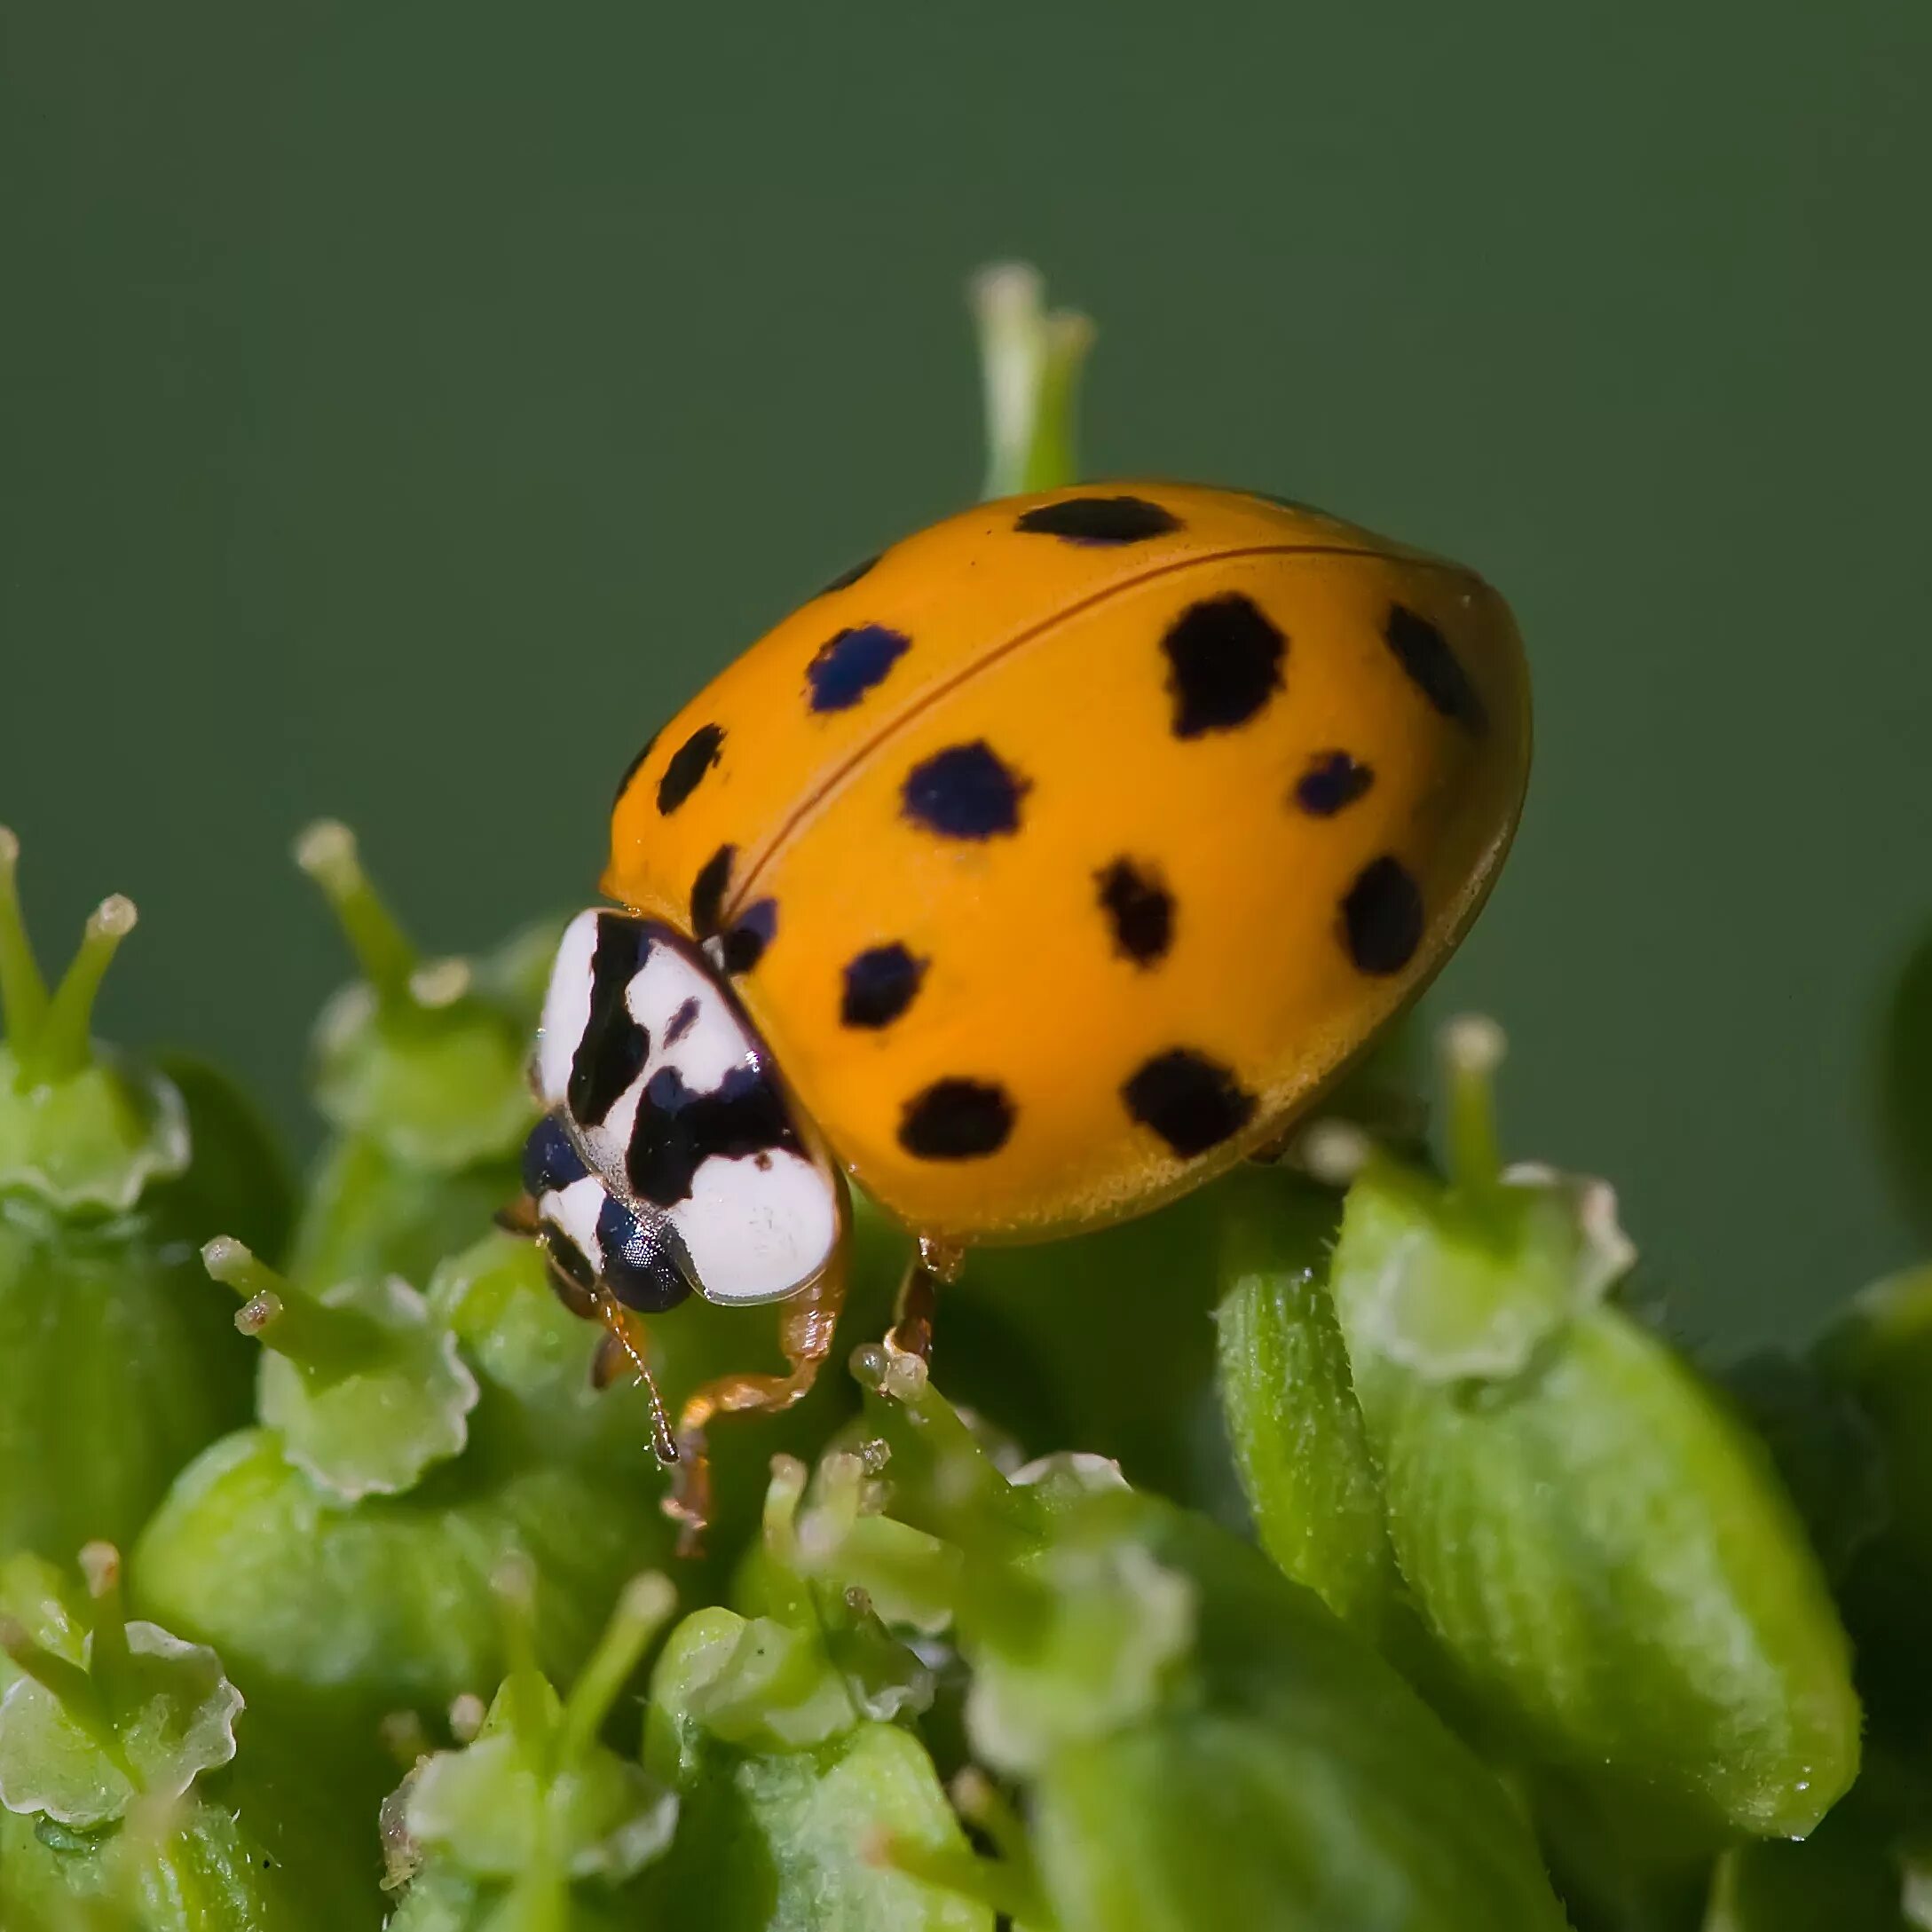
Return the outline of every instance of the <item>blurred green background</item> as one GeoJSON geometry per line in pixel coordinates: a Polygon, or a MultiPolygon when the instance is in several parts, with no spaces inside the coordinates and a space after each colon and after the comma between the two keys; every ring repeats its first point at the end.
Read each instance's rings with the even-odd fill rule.
{"type": "Polygon", "coordinates": [[[0,13],[0,813],[27,841],[27,896],[49,952],[109,887],[135,895],[145,918],[106,1003],[121,1037],[203,1043],[246,1071],[300,1132],[299,1031],[345,961],[287,845],[310,815],[340,813],[426,942],[453,950],[590,894],[613,779],[664,714],[827,573],[972,494],[982,460],[962,280],[989,256],[1027,255],[1102,327],[1088,391],[1088,467],[1242,483],[1301,496],[1482,567],[1516,605],[1537,679],[1539,760],[1518,854],[1444,996],[1497,1011],[1515,1041],[1505,1094],[1513,1148],[1608,1174],[1690,1330],[1729,1346],[1799,1328],[1908,1247],[1879,1189],[1865,1126],[1873,1001],[1932,901],[1932,547],[1925,534],[1932,406],[1932,8],[1919,0],[1617,6],[1019,4],[775,6],[12,3],[0,13]]]}

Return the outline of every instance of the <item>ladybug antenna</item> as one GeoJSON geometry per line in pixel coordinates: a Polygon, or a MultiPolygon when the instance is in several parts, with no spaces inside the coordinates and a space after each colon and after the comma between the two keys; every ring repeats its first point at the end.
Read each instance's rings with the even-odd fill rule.
{"type": "Polygon", "coordinates": [[[385,1005],[408,999],[419,962],[415,947],[370,882],[361,865],[356,837],[347,825],[335,819],[321,819],[308,826],[294,842],[295,863],[318,884],[335,912],[366,979],[385,1005]]]}

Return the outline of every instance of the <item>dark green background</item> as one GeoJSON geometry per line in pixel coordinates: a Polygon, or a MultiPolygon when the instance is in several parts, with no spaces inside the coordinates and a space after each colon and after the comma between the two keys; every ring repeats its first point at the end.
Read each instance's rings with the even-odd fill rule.
{"type": "Polygon", "coordinates": [[[1239,481],[1303,496],[1483,567],[1517,606],[1537,677],[1539,760],[1518,856],[1446,987],[1508,1021],[1511,1145],[1615,1178],[1634,1233],[1696,1330],[1731,1341],[1794,1328],[1908,1249],[1873,1175],[1865,1117],[1873,1002],[1932,900],[1932,548],[1926,536],[1932,303],[1932,9],[1921,0],[1660,5],[790,4],[786,6],[12,3],[0,12],[1,813],[27,840],[29,900],[49,951],[106,888],[130,891],[145,917],[107,1000],[119,1035],[201,1041],[240,1065],[298,1123],[298,1033],[343,960],[286,847],[311,814],[342,814],[426,941],[453,948],[589,893],[612,779],[665,712],[826,573],[970,494],[981,465],[962,279],[990,255],[1027,254],[1102,325],[1089,390],[1089,467],[1239,481]]]}

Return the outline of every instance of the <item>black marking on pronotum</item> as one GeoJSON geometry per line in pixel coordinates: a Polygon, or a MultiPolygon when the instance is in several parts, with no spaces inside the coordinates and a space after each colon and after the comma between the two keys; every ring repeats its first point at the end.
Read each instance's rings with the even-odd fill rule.
{"type": "Polygon", "coordinates": [[[1321,817],[1332,816],[1363,797],[1373,785],[1373,770],[1340,749],[1315,753],[1294,787],[1294,801],[1305,813],[1321,817]]]}
{"type": "Polygon", "coordinates": [[[1108,921],[1116,951],[1140,967],[1155,966],[1166,954],[1173,939],[1174,900],[1153,869],[1122,856],[1095,874],[1100,904],[1108,921]]]}
{"type": "Polygon", "coordinates": [[[1175,1154],[1187,1159],[1204,1153],[1239,1132],[1252,1118],[1258,1103],[1225,1065],[1193,1049],[1176,1047],[1150,1058],[1123,1084],[1122,1094],[1132,1117],[1157,1133],[1175,1154]]]}
{"type": "Polygon", "coordinates": [[[522,1176],[524,1191],[535,1200],[547,1193],[558,1192],[585,1177],[588,1170],[564,1126],[555,1115],[547,1114],[539,1120],[525,1139],[522,1159],[522,1176]]]}
{"type": "Polygon", "coordinates": [[[613,806],[623,799],[635,777],[653,750],[659,734],[654,731],[625,768],[613,796],[613,806]]]}
{"type": "Polygon", "coordinates": [[[1082,496],[1039,506],[1022,514],[1013,526],[1021,532],[1054,536],[1076,544],[1098,546],[1124,545],[1178,531],[1181,521],[1163,506],[1124,493],[1117,496],[1082,496]]]}
{"type": "Polygon", "coordinates": [[[587,1020],[573,1052],[565,1097],[572,1116],[586,1127],[601,1125],[611,1108],[643,1070],[650,1051],[650,1034],[632,1015],[625,1000],[628,986],[649,953],[650,938],[637,921],[606,912],[597,918],[587,1020]]]}
{"type": "Polygon", "coordinates": [[[680,1042],[690,1031],[699,1017],[700,1005],[697,996],[685,998],[674,1011],[662,1036],[662,1045],[666,1050],[680,1042]]]}
{"type": "Polygon", "coordinates": [[[604,1283],[620,1303],[643,1313],[660,1313],[689,1297],[691,1285],[646,1227],[641,1218],[615,1198],[605,1194],[595,1226],[604,1283]]]}
{"type": "Polygon", "coordinates": [[[1010,1137],[1015,1116],[1013,1103],[998,1084],[960,1076],[938,1079],[905,1103],[897,1136],[901,1147],[914,1156],[930,1161],[982,1158],[998,1152],[1010,1137]]]}
{"type": "Polygon", "coordinates": [[[1241,727],[1260,712],[1281,685],[1288,640],[1250,598],[1239,593],[1227,593],[1191,604],[1169,627],[1161,643],[1168,663],[1167,688],[1172,701],[1171,729],[1182,740],[1241,727]]]}
{"type": "Polygon", "coordinates": [[[902,806],[906,817],[942,836],[965,840],[982,840],[1018,831],[1021,800],[1029,784],[1003,761],[983,739],[942,749],[912,769],[903,784],[902,806]]]}
{"type": "Polygon", "coordinates": [[[767,897],[748,907],[723,938],[722,950],[722,965],[727,974],[737,975],[749,973],[758,963],[776,933],[777,921],[777,900],[767,897]]]}
{"type": "Polygon", "coordinates": [[[819,648],[806,668],[809,708],[819,714],[851,708],[884,680],[901,656],[910,648],[911,639],[904,634],[882,625],[869,624],[840,630],[819,648]]]}
{"type": "Polygon", "coordinates": [[[693,934],[701,941],[714,935],[718,928],[736,852],[735,845],[724,844],[706,863],[695,879],[690,894],[690,909],[693,934]]]}
{"type": "Polygon", "coordinates": [[[698,727],[671,757],[659,780],[657,795],[658,809],[666,816],[674,812],[683,804],[709,769],[718,762],[725,736],[723,728],[713,722],[698,727]]]}
{"type": "Polygon", "coordinates": [[[844,967],[840,1021],[846,1028],[879,1029],[887,1026],[904,1013],[919,990],[929,961],[914,956],[902,942],[895,942],[871,948],[854,957],[844,967]]]}
{"type": "Polygon", "coordinates": [[[1422,894],[1413,877],[1396,858],[1384,855],[1370,862],[1358,875],[1341,903],[1342,936],[1352,960],[1365,974],[1381,976],[1397,974],[1408,965],[1423,938],[1424,920],[1422,894]]]}
{"type": "Polygon", "coordinates": [[[693,1091],[674,1067],[662,1067],[647,1081],[626,1155],[627,1173],[634,1195],[666,1209],[689,1197],[698,1168],[709,1157],[733,1159],[775,1148],[800,1152],[798,1135],[775,1086],[758,1067],[733,1066],[714,1090],[693,1091]]]}
{"type": "Polygon", "coordinates": [[[1384,639],[1404,669],[1438,713],[1477,734],[1487,729],[1487,715],[1482,698],[1438,626],[1399,603],[1392,604],[1384,629],[1384,639]]]}
{"type": "Polygon", "coordinates": [[[867,574],[877,565],[884,553],[881,552],[851,565],[825,584],[816,595],[822,596],[849,587],[867,574]]]}

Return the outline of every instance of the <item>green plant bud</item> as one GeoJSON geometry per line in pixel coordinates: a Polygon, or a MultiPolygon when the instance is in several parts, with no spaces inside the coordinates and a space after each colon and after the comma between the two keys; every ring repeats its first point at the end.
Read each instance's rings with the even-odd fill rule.
{"type": "Polygon", "coordinates": [[[919,1882],[878,1856],[887,1841],[970,1868],[970,1854],[924,1746],[898,1722],[923,1711],[932,1698],[933,1675],[918,1656],[887,1634],[867,1595],[812,1581],[801,1538],[856,1518],[863,1470],[856,1456],[832,1455],[821,1470],[813,1509],[800,1516],[808,1472],[790,1457],[775,1458],[759,1563],[750,1593],[762,1613],[745,1616],[717,1605],[693,1613],[672,1633],[653,1672],[645,1760],[681,1790],[685,1809],[670,1857],[651,1877],[651,1896],[661,1920],[740,1928],[838,1925],[861,1931],[929,1928],[934,1932],[987,1932],[989,1912],[919,1882]]]}
{"type": "Polygon", "coordinates": [[[1846,1640],[1810,1546],[1762,1446],[1684,1360],[1603,1298],[1630,1258],[1606,1188],[1527,1169],[1499,1171],[1489,1086],[1502,1039],[1488,1023],[1457,1022],[1445,1035],[1453,1087],[1448,1183],[1372,1159],[1351,1191],[1329,1281],[1370,1442],[1385,1478],[1389,1527],[1402,1574],[1428,1621],[1486,1708],[1508,1716],[1535,1752],[1672,1794],[1715,1830],[1799,1835],[1815,1825],[1857,1772],[1861,1711],[1849,1681],[1846,1640]]]}
{"type": "Polygon", "coordinates": [[[529,1560],[538,1575],[537,1640],[542,1668],[555,1678],[572,1676],[595,1640],[597,1610],[642,1556],[667,1557],[672,1538],[653,1492],[597,1485],[565,1463],[500,1467],[476,1445],[406,1494],[344,1503],[290,1463],[274,1431],[251,1429],[220,1441],[183,1471],[137,1548],[132,1566],[138,1599],[150,1614],[218,1648],[254,1704],[354,1740],[365,1768],[377,1764],[376,1725],[388,1712],[435,1711],[495,1681],[498,1645],[491,1578],[506,1561],[529,1560]]]}
{"type": "Polygon", "coordinates": [[[291,1255],[291,1270],[305,1281],[328,1283],[369,1274],[422,1281],[445,1256],[470,1242],[517,1190],[517,1153],[536,1110],[527,1078],[528,1053],[556,933],[532,927],[484,959],[422,961],[364,873],[348,828],[328,820],[311,827],[296,843],[297,862],[320,886],[347,936],[363,975],[330,999],[317,1025],[314,1052],[317,1102],[337,1132],[311,1186],[291,1255]]]}
{"type": "Polygon", "coordinates": [[[536,1664],[532,1585],[525,1567],[511,1565],[495,1580],[509,1671],[472,1740],[422,1760],[383,1810],[392,1883],[408,1887],[395,1926],[577,1926],[580,1892],[611,1894],[628,1884],[668,1843],[676,1813],[676,1798],[640,1767],[598,1742],[613,1703],[674,1605],[674,1590],[662,1575],[646,1574],[629,1582],[568,1699],[560,1699],[536,1664]]]}
{"type": "MultiPolygon", "coordinates": [[[[198,1274],[187,1240],[210,1233],[199,1216],[230,1195],[225,1177],[276,1171],[275,1157],[235,1096],[219,1103],[212,1081],[182,1086],[91,1041],[91,1005],[110,957],[134,919],[128,902],[110,899],[91,921],[77,958],[52,993],[42,980],[20,915],[15,884],[16,840],[0,827],[0,1002],[7,1029],[0,1052],[0,1556],[28,1547],[62,1556],[91,1538],[131,1539],[179,1463],[246,1415],[248,1362],[216,1294],[198,1274]]],[[[278,1203],[271,1193],[260,1225],[274,1234],[278,1203]]]]}
{"type": "Polygon", "coordinates": [[[1288,1576],[1314,1590],[1341,1619],[1376,1641],[1393,1613],[1400,1586],[1384,1522],[1381,1479],[1374,1462],[1325,1280],[1336,1216],[1331,1197],[1274,1169],[1242,1173],[1225,1193],[1219,1260],[1225,1291],[1217,1313],[1221,1397],[1237,1468],[1262,1546],[1288,1576]]]}
{"type": "MultiPolygon", "coordinates": [[[[866,1417],[886,1447],[889,1508],[954,1551],[942,1585],[953,1606],[952,1636],[974,1672],[966,1728],[977,1756],[1027,1786],[1032,1849],[1012,1846],[969,1893],[1035,1922],[1110,1928],[1190,1924],[1367,1928],[1396,1925],[1557,1928],[1562,1920],[1522,1820],[1499,1786],[1390,1668],[1257,1552],[1199,1516],[1129,1490],[1103,1463],[1060,1457],[1010,1482],[992,1465],[913,1363],[862,1349],[854,1366],[874,1395],[866,1417]]],[[[873,1595],[914,1552],[886,1558],[808,1510],[798,1540],[832,1577],[851,1576],[873,1595]]],[[[914,1857],[906,1867],[940,1881],[941,1867],[914,1857]]]]}
{"type": "Polygon", "coordinates": [[[239,1242],[223,1235],[202,1250],[208,1273],[244,1299],[236,1326],[263,1345],[257,1404],[261,1422],[279,1432],[285,1457],[325,1490],[345,1502],[409,1490],[430,1465],[461,1453],[468,1439],[467,1417],[479,1398],[477,1380],[460,1357],[455,1337],[434,1320],[425,1298],[399,1279],[350,1279],[315,1295],[269,1270],[239,1242]]]}
{"type": "Polygon", "coordinates": [[[235,1755],[234,1719],[243,1702],[212,1650],[184,1642],[150,1621],[127,1621],[122,1605],[119,1553],[110,1545],[94,1542],[81,1552],[92,1605],[84,1625],[31,1571],[16,1581],[30,1593],[40,1583],[28,1623],[9,1615],[0,1621],[0,1645],[16,1673],[0,1700],[0,1807],[84,1831],[122,1819],[137,1797],[174,1799],[201,1775],[235,1755]]]}

